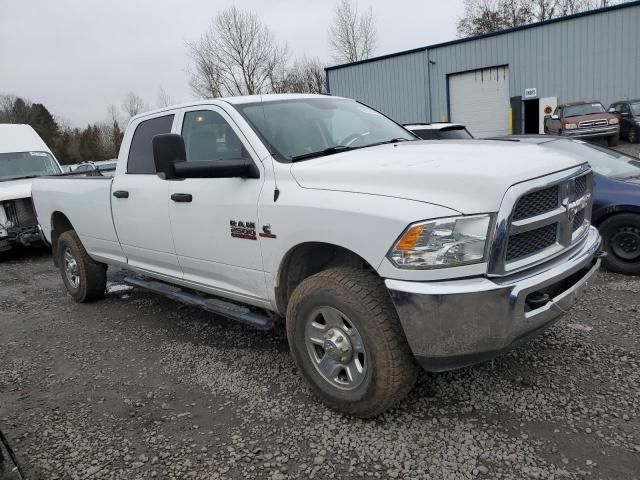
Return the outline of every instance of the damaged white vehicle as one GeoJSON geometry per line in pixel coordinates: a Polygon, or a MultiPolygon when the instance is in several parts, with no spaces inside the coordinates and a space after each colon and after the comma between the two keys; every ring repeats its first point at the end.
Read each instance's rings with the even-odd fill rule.
{"type": "Polygon", "coordinates": [[[39,229],[31,198],[32,179],[44,175],[53,175],[61,173],[61,168],[51,151],[30,125],[12,124],[0,124],[0,252],[9,251],[17,245],[30,246],[41,244],[42,240],[39,229]]]}

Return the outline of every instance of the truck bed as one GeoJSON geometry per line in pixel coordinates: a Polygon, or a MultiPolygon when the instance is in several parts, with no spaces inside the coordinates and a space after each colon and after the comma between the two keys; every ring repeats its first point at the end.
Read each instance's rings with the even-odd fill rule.
{"type": "Polygon", "coordinates": [[[124,258],[116,233],[112,219],[111,204],[111,187],[113,178],[104,176],[87,176],[62,175],[37,178],[33,183],[32,194],[40,226],[47,241],[51,242],[53,215],[63,215],[72,222],[73,227],[88,252],[97,260],[107,260],[117,263],[122,262],[124,258]]]}

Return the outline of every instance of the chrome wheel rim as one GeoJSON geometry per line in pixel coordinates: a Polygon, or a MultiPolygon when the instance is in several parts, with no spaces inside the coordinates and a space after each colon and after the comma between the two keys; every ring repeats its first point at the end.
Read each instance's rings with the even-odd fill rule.
{"type": "Polygon", "coordinates": [[[75,258],[69,249],[65,248],[63,255],[64,269],[65,275],[68,281],[74,289],[78,288],[80,284],[80,276],[78,264],[75,258]]]}
{"type": "Polygon", "coordinates": [[[324,306],[315,309],[307,319],[305,326],[305,343],[307,352],[317,371],[323,379],[333,386],[341,390],[353,390],[362,384],[367,374],[369,360],[362,337],[353,323],[345,314],[333,307],[324,306]]]}
{"type": "Polygon", "coordinates": [[[640,230],[633,227],[623,227],[614,234],[611,239],[611,248],[614,254],[619,258],[626,261],[634,261],[640,257],[640,230]]]}

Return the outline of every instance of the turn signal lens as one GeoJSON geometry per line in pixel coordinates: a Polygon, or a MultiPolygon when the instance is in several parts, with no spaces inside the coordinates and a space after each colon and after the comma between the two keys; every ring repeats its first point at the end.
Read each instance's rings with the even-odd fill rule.
{"type": "Polygon", "coordinates": [[[412,250],[415,246],[422,232],[424,225],[417,225],[410,227],[398,242],[396,246],[396,250],[407,251],[412,250]]]}
{"type": "Polygon", "coordinates": [[[573,130],[578,128],[577,124],[569,123],[568,123],[564,125],[565,130],[573,130]]]}

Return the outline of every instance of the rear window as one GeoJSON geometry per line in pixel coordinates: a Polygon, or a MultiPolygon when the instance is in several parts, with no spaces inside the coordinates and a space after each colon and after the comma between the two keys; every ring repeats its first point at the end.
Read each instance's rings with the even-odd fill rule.
{"type": "Polygon", "coordinates": [[[127,173],[132,174],[155,174],[156,170],[153,155],[152,140],[154,136],[171,132],[174,114],[146,120],[142,122],[136,127],[131,144],[129,152],[127,168],[127,173]]]}

